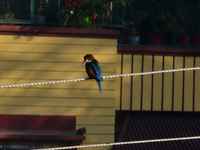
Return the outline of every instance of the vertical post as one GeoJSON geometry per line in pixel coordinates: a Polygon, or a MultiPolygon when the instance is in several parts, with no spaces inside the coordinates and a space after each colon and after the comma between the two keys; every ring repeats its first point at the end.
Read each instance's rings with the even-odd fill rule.
{"type": "Polygon", "coordinates": [[[58,0],[58,12],[60,9],[60,0],[58,0]]]}
{"type": "Polygon", "coordinates": [[[30,20],[33,24],[34,20],[34,0],[31,0],[30,6],[31,4],[30,9],[30,20]]]}
{"type": "Polygon", "coordinates": [[[117,15],[116,20],[117,18],[116,22],[116,25],[119,25],[119,1],[117,4],[117,10],[116,17],[117,15]]]}
{"type": "Polygon", "coordinates": [[[110,2],[110,25],[112,25],[112,2],[110,2]]]}
{"type": "MultiPolygon", "coordinates": [[[[124,8],[123,6],[122,13],[122,22],[121,27],[124,27],[124,8]]],[[[119,25],[118,23],[117,25],[119,25]]]]}

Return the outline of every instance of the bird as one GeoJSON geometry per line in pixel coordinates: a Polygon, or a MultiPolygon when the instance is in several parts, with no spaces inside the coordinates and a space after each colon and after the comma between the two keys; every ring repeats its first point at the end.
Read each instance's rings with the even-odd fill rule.
{"type": "Polygon", "coordinates": [[[86,128],[84,127],[82,128],[81,128],[76,131],[76,135],[82,135],[86,133],[86,128]]]}
{"type": "Polygon", "coordinates": [[[84,56],[84,60],[82,64],[83,65],[85,65],[86,72],[88,75],[90,80],[91,79],[95,79],[97,81],[99,89],[99,92],[102,93],[101,80],[103,80],[102,70],[101,69],[99,65],[99,63],[94,57],[92,54],[88,54],[84,56]]]}

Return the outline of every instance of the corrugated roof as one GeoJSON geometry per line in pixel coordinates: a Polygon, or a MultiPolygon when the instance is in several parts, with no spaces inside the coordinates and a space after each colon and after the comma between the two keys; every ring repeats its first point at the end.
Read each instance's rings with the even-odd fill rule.
{"type": "MultiPolygon", "coordinates": [[[[117,142],[130,141],[144,140],[157,139],[170,138],[183,137],[196,136],[200,136],[200,113],[165,112],[128,112],[124,120],[117,142]]],[[[162,142],[154,143],[136,144],[126,145],[113,147],[113,149],[118,150],[200,150],[200,140],[186,140],[184,141],[180,141],[162,142]]]]}

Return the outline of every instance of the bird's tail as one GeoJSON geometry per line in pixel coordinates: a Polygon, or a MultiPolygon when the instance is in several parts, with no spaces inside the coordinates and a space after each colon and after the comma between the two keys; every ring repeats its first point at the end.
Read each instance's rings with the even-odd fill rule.
{"type": "Polygon", "coordinates": [[[100,94],[101,93],[102,93],[101,81],[99,79],[97,82],[98,84],[100,94]]]}

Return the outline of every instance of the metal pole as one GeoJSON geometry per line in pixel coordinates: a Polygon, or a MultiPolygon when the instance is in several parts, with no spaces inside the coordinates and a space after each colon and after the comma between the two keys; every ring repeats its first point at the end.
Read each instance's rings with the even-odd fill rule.
{"type": "Polygon", "coordinates": [[[33,24],[34,20],[34,0],[31,0],[31,2],[30,6],[31,4],[30,9],[30,19],[33,24]]]}

